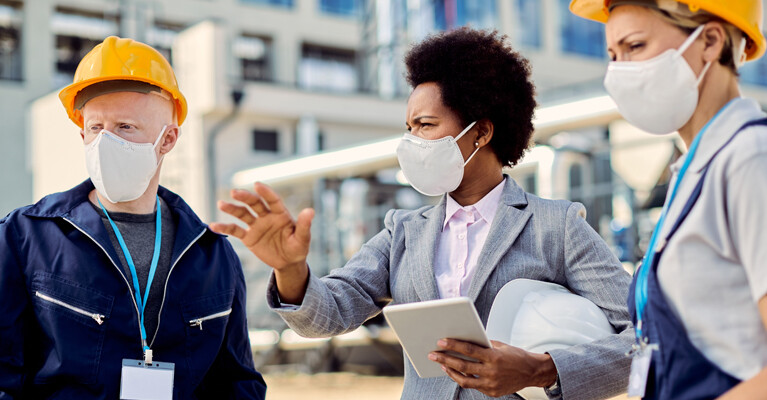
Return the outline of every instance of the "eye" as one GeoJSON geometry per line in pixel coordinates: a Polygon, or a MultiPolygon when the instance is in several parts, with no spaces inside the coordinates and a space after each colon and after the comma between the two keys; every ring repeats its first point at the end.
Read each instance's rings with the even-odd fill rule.
{"type": "Polygon", "coordinates": [[[88,127],[88,131],[92,133],[96,133],[100,132],[103,128],[102,125],[98,124],[95,124],[88,127]]]}
{"type": "Polygon", "coordinates": [[[421,126],[424,127],[430,126],[434,126],[434,124],[430,123],[422,123],[421,126]]]}
{"type": "Polygon", "coordinates": [[[123,123],[119,125],[119,129],[124,130],[131,130],[135,127],[134,126],[126,123],[123,123]]]}
{"type": "Polygon", "coordinates": [[[644,47],[644,43],[642,42],[634,42],[629,45],[629,50],[633,52],[641,49],[644,47]]]}

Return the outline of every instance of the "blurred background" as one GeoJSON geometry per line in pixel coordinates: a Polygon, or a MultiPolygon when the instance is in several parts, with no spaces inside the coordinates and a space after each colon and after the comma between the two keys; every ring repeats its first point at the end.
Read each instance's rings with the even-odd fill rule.
{"type": "MultiPolygon", "coordinates": [[[[411,189],[398,168],[394,150],[403,131],[408,87],[404,79],[403,56],[411,44],[434,32],[464,26],[497,30],[508,36],[513,46],[531,61],[539,106],[536,116],[535,146],[509,174],[528,191],[548,198],[563,198],[582,202],[588,210],[588,220],[632,272],[659,214],[668,184],[668,165],[682,153],[683,145],[676,136],[649,136],[624,122],[601,85],[607,61],[602,25],[574,17],[568,11],[568,0],[0,0],[0,216],[51,193],[65,190],[87,178],[79,134],[56,97],[59,89],[71,82],[80,58],[108,35],[130,37],[156,47],[171,61],[190,108],[179,144],[165,160],[160,183],[181,195],[206,222],[231,220],[216,210],[215,201],[227,198],[230,188],[249,188],[256,179],[274,186],[294,213],[307,206],[316,208],[310,263],[314,274],[323,275],[342,264],[382,227],[383,215],[391,208],[414,208],[437,201],[411,189]]],[[[346,375],[310,375],[342,371],[379,377],[394,390],[374,389],[379,398],[399,398],[403,358],[394,336],[379,316],[352,333],[332,339],[300,339],[266,308],[263,293],[270,270],[235,241],[249,285],[248,309],[252,343],[258,367],[277,385],[270,394],[276,399],[280,388],[323,387],[315,378],[340,391],[315,398],[375,398],[347,390],[360,384],[346,375]],[[303,377],[287,384],[285,376],[303,377]]],[[[767,106],[767,61],[763,59],[743,67],[741,77],[744,93],[767,106]]]]}

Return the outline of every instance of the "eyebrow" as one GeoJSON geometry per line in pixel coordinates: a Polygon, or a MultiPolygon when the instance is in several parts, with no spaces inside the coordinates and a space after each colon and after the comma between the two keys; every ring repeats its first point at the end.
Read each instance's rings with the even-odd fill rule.
{"type": "Polygon", "coordinates": [[[418,116],[414,118],[413,117],[413,122],[418,123],[423,119],[429,118],[430,119],[435,119],[438,117],[434,116],[425,115],[423,116],[418,116]]]}

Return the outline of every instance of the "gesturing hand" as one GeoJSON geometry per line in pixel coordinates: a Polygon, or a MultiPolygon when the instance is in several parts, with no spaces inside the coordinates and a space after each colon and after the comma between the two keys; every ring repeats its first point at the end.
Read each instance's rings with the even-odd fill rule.
{"type": "Polygon", "coordinates": [[[451,339],[443,339],[438,342],[438,346],[445,350],[452,351],[477,360],[476,362],[469,361],[440,352],[433,352],[428,356],[431,360],[440,363],[444,371],[463,388],[470,389],[475,389],[489,396],[498,397],[514,393],[526,387],[533,386],[543,387],[552,385],[557,379],[556,367],[548,354],[536,354],[496,341],[491,341],[493,348],[485,348],[463,341],[451,339]]]}
{"type": "Polygon", "coordinates": [[[209,228],[217,233],[230,235],[240,239],[245,246],[262,261],[274,269],[281,298],[286,302],[296,302],[300,303],[308,276],[306,261],[310,246],[310,228],[314,212],[311,208],[302,210],[295,221],[287,210],[279,196],[267,185],[256,182],[254,186],[254,192],[242,190],[233,190],[231,194],[232,198],[245,204],[245,206],[237,205],[223,201],[218,202],[219,209],[237,218],[246,224],[245,228],[236,224],[212,223],[209,228]]]}

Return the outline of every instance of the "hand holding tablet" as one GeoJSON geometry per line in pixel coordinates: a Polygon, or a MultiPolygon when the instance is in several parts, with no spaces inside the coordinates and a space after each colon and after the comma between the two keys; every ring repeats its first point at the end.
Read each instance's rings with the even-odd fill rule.
{"type": "MultiPolygon", "coordinates": [[[[433,351],[442,351],[437,345],[438,339],[449,338],[470,342],[487,348],[491,347],[482,323],[471,300],[466,297],[460,297],[388,306],[383,309],[385,318],[394,331],[420,378],[438,377],[446,375],[439,364],[428,359],[428,354],[433,351]]],[[[454,356],[466,358],[453,352],[454,356]]]]}

